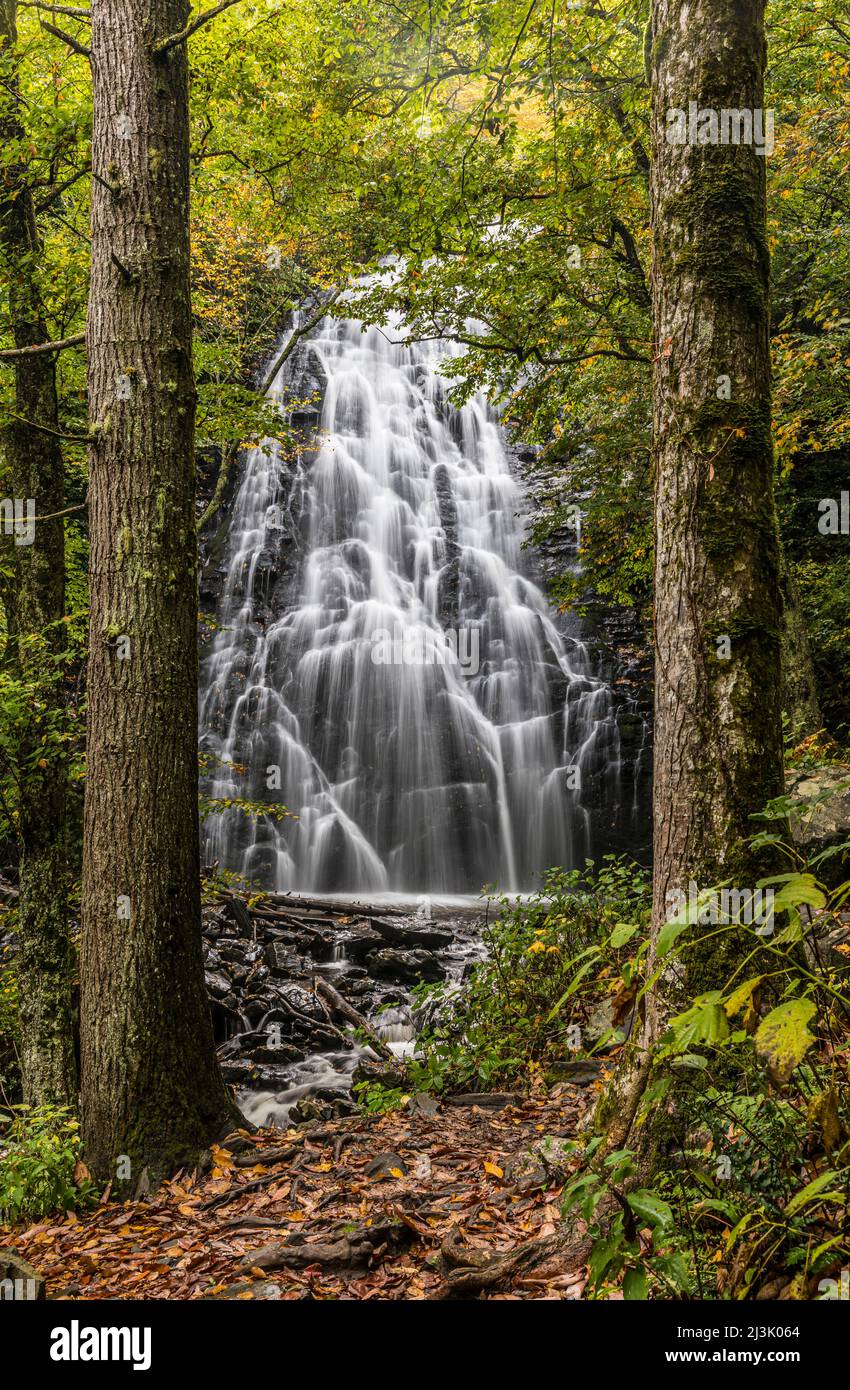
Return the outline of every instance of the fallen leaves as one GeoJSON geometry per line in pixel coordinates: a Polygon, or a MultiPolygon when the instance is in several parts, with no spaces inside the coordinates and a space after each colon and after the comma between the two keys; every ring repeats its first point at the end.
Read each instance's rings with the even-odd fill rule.
{"type": "Polygon", "coordinates": [[[582,1269],[566,1269],[556,1250],[545,1269],[528,1270],[519,1256],[513,1281],[513,1255],[539,1237],[558,1244],[560,1187],[542,1184],[531,1190],[512,1184],[510,1160],[532,1147],[542,1133],[568,1137],[576,1131],[587,1099],[581,1090],[565,1085],[557,1097],[504,1097],[512,1103],[494,1106],[488,1097],[466,1097],[432,1115],[408,1111],[379,1116],[356,1116],[325,1123],[321,1128],[241,1134],[213,1149],[210,1175],[181,1174],[146,1200],[125,1204],[108,1202],[79,1219],[72,1213],[21,1231],[3,1231],[0,1243],[14,1247],[46,1277],[49,1296],[97,1299],[299,1298],[425,1300],[437,1296],[446,1276],[438,1252],[451,1232],[486,1259],[498,1257],[507,1277],[480,1296],[529,1299],[576,1297],[584,1278],[582,1269]]]}

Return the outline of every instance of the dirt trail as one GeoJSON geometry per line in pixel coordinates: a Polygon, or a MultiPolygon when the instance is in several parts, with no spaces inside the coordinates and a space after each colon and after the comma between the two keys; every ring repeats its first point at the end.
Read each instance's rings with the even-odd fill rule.
{"type": "Polygon", "coordinates": [[[0,1228],[0,1246],[12,1246],[46,1278],[48,1298],[186,1299],[229,1298],[430,1300],[454,1295],[522,1299],[578,1298],[584,1289],[586,1252],[581,1245],[564,1246],[558,1205],[566,1167],[562,1144],[579,1129],[589,1093],[567,1085],[545,1098],[481,1096],[475,1104],[417,1099],[416,1108],[383,1116],[353,1116],[301,1128],[235,1136],[213,1152],[214,1165],[209,1175],[181,1175],[147,1200],[123,1204],[108,1201],[87,1215],[69,1215],[16,1232],[0,1228]]]}

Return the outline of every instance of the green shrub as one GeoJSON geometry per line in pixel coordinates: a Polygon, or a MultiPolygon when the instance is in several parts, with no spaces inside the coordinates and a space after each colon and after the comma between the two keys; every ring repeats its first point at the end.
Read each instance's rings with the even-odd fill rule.
{"type": "Polygon", "coordinates": [[[576,1059],[619,1037],[615,1022],[628,1015],[636,988],[635,963],[628,943],[641,933],[637,924],[649,922],[649,884],[647,872],[631,862],[610,855],[597,871],[590,860],[583,869],[549,871],[542,891],[521,902],[502,897],[498,920],[483,932],[489,955],[475,969],[457,1002],[450,1003],[450,986],[428,986],[417,991],[418,1002],[428,1001],[438,1020],[418,1038],[418,1056],[408,1064],[413,1090],[479,1090],[541,1078],[551,1080],[565,1059],[576,1059]],[[604,1019],[593,1017],[607,1002],[604,1019]]]}
{"type": "Polygon", "coordinates": [[[0,1114],[0,1217],[9,1223],[38,1220],[54,1212],[93,1205],[98,1191],[80,1157],[80,1140],[77,1121],[66,1108],[50,1107],[33,1108],[21,1105],[0,1114]]]}

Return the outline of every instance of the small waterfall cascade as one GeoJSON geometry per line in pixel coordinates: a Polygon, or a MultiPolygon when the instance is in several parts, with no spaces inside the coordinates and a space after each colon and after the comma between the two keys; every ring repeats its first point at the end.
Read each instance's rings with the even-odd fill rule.
{"type": "Polygon", "coordinates": [[[405,344],[401,324],[364,329],[358,321],[326,319],[298,344],[270,389],[284,413],[311,414],[302,397],[305,380],[315,385],[314,427],[296,459],[269,440],[248,454],[232,507],[216,624],[201,672],[201,745],[206,758],[205,791],[210,798],[282,803],[291,815],[246,816],[235,804],[207,817],[203,829],[205,859],[269,889],[309,892],[471,893],[488,884],[509,892],[532,890],[550,865],[571,867],[610,848],[594,832],[593,806],[633,806],[633,791],[622,763],[616,713],[609,685],[596,677],[576,623],[556,616],[535,581],[532,555],[523,548],[523,493],[497,415],[480,394],[458,408],[449,402],[451,345],[439,342],[405,344]]]}

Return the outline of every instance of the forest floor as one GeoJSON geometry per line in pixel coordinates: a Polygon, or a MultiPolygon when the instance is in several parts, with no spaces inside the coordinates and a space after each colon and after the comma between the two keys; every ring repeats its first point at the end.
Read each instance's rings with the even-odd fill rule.
{"type": "Polygon", "coordinates": [[[90,1213],[72,1214],[13,1232],[0,1230],[0,1245],[11,1246],[45,1278],[48,1299],[265,1299],[428,1300],[459,1296],[519,1300],[581,1298],[585,1283],[588,1243],[579,1235],[567,1240],[558,1205],[565,1174],[563,1144],[580,1129],[590,1094],[567,1084],[544,1098],[481,1095],[437,1103],[432,1097],[415,1097],[412,1108],[383,1115],[356,1115],[293,1129],[239,1133],[214,1150],[211,1172],[179,1175],[146,1199],[125,1204],[106,1200],[90,1213]]]}

